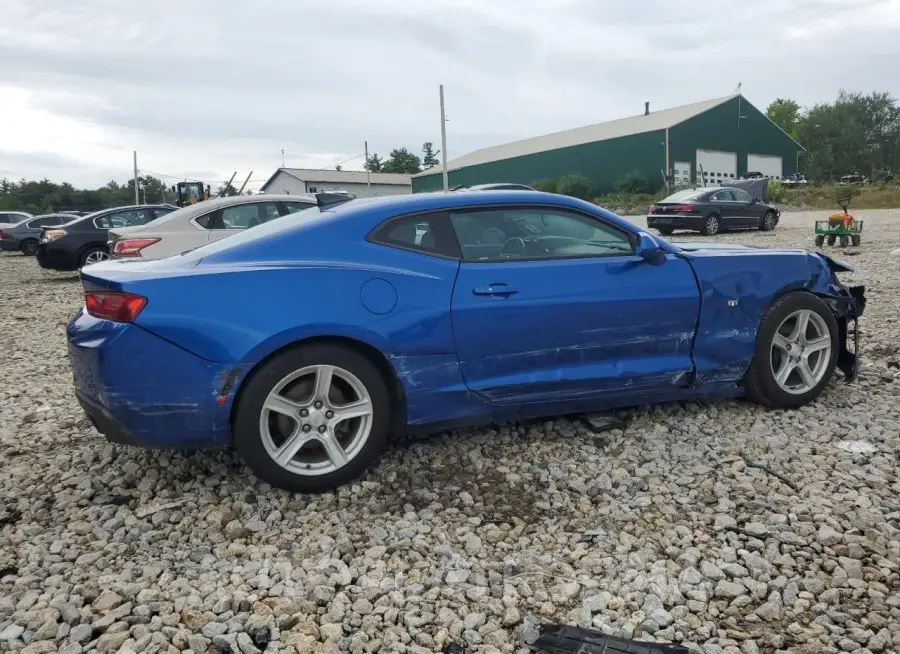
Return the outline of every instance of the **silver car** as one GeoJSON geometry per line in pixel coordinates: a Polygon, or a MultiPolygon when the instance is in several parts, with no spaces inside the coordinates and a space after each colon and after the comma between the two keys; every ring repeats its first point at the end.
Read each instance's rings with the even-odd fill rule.
{"type": "Polygon", "coordinates": [[[316,206],[316,197],[304,195],[267,195],[237,196],[211,199],[180,209],[150,223],[134,227],[109,229],[107,242],[111,258],[127,258],[158,259],[175,255],[222,239],[278,217],[316,206]]]}

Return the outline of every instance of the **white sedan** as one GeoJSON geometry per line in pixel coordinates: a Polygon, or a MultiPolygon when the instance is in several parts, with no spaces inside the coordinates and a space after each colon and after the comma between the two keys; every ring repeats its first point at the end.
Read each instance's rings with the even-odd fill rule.
{"type": "Polygon", "coordinates": [[[158,259],[179,254],[185,251],[220,240],[254,226],[282,216],[316,206],[316,197],[304,195],[267,195],[225,197],[208,200],[180,209],[145,225],[123,228],[110,229],[108,233],[108,247],[112,258],[129,258],[158,259]]]}

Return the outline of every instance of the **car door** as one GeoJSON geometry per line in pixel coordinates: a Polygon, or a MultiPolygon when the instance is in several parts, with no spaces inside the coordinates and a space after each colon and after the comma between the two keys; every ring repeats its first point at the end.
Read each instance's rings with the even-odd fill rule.
{"type": "Polygon", "coordinates": [[[736,207],[738,207],[741,213],[740,226],[746,228],[754,228],[760,225],[762,217],[765,212],[765,208],[752,197],[749,193],[742,189],[735,188],[730,190],[734,198],[736,207]]]}
{"type": "Polygon", "coordinates": [[[635,255],[636,235],[595,215],[560,209],[529,206],[453,212],[449,217],[460,243],[462,258],[451,305],[452,323],[461,369],[467,386],[498,405],[633,396],[676,390],[693,369],[691,346],[700,306],[699,289],[688,262],[670,254],[657,266],[635,255]]]}
{"type": "Polygon", "coordinates": [[[744,218],[742,210],[736,203],[731,189],[722,189],[710,195],[709,201],[720,216],[723,228],[727,229],[740,227],[744,218]]]}

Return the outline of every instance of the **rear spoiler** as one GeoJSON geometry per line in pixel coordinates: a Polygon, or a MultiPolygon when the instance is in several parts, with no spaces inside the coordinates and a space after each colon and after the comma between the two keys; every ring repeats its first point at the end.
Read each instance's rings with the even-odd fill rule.
{"type": "Polygon", "coordinates": [[[320,209],[350,201],[354,199],[353,197],[345,193],[325,192],[315,193],[315,197],[317,205],[320,209]]]}

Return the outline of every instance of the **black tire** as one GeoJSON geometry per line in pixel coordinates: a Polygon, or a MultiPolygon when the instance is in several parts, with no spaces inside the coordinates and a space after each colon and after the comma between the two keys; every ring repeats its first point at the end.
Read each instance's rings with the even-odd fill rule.
{"type": "Polygon", "coordinates": [[[825,235],[817,235],[815,238],[815,243],[816,247],[822,247],[824,243],[825,239],[825,235]]]}
{"type": "Polygon", "coordinates": [[[715,235],[721,232],[721,221],[719,215],[714,212],[706,217],[700,231],[701,234],[705,236],[715,235]]]}
{"type": "Polygon", "coordinates": [[[827,238],[827,245],[832,246],[834,246],[836,241],[837,237],[833,235],[829,235],[827,238]]]}
{"type": "Polygon", "coordinates": [[[788,409],[801,407],[816,399],[828,384],[833,376],[839,347],[838,338],[839,331],[835,317],[825,303],[814,295],[803,291],[789,293],[775,300],[762,317],[757,334],[754,356],[744,378],[745,393],[750,400],[769,407],[788,409]],[[777,329],[790,314],[800,309],[808,309],[818,314],[825,322],[832,340],[831,352],[824,376],[814,388],[803,394],[793,394],[784,390],[776,383],[771,364],[771,347],[777,329]]]}
{"type": "Polygon", "coordinates": [[[763,217],[760,222],[760,226],[759,227],[760,231],[770,231],[775,228],[776,220],[775,212],[769,209],[763,217]]]}
{"type": "Polygon", "coordinates": [[[83,266],[88,265],[88,259],[93,255],[100,252],[104,253],[108,256],[108,248],[103,246],[91,246],[82,252],[79,258],[79,269],[85,267],[83,266]]]}
{"type": "Polygon", "coordinates": [[[674,229],[670,228],[657,228],[657,230],[661,235],[666,236],[672,235],[674,231],[674,229]]]}
{"type": "Polygon", "coordinates": [[[275,487],[289,491],[314,493],[328,491],[357,478],[378,459],[385,447],[391,422],[392,409],[386,381],[375,365],[363,355],[352,349],[332,344],[317,344],[297,347],[279,354],[252,373],[239,397],[232,428],[232,438],[235,448],[245,462],[258,477],[275,487]],[[280,381],[293,372],[312,365],[332,365],[351,372],[365,387],[372,401],[372,424],[368,438],[357,454],[344,465],[331,472],[313,477],[294,473],[275,462],[265,448],[260,431],[260,420],[263,404],[270,392],[280,381]]]}
{"type": "Polygon", "coordinates": [[[23,255],[28,256],[36,256],[39,248],[39,242],[35,239],[25,239],[20,245],[20,250],[23,255]]]}
{"type": "Polygon", "coordinates": [[[852,246],[859,246],[861,242],[861,237],[858,235],[853,235],[852,234],[851,239],[852,246]]]}
{"type": "Polygon", "coordinates": [[[848,236],[841,236],[839,242],[841,247],[847,247],[849,244],[850,240],[848,236]]]}

